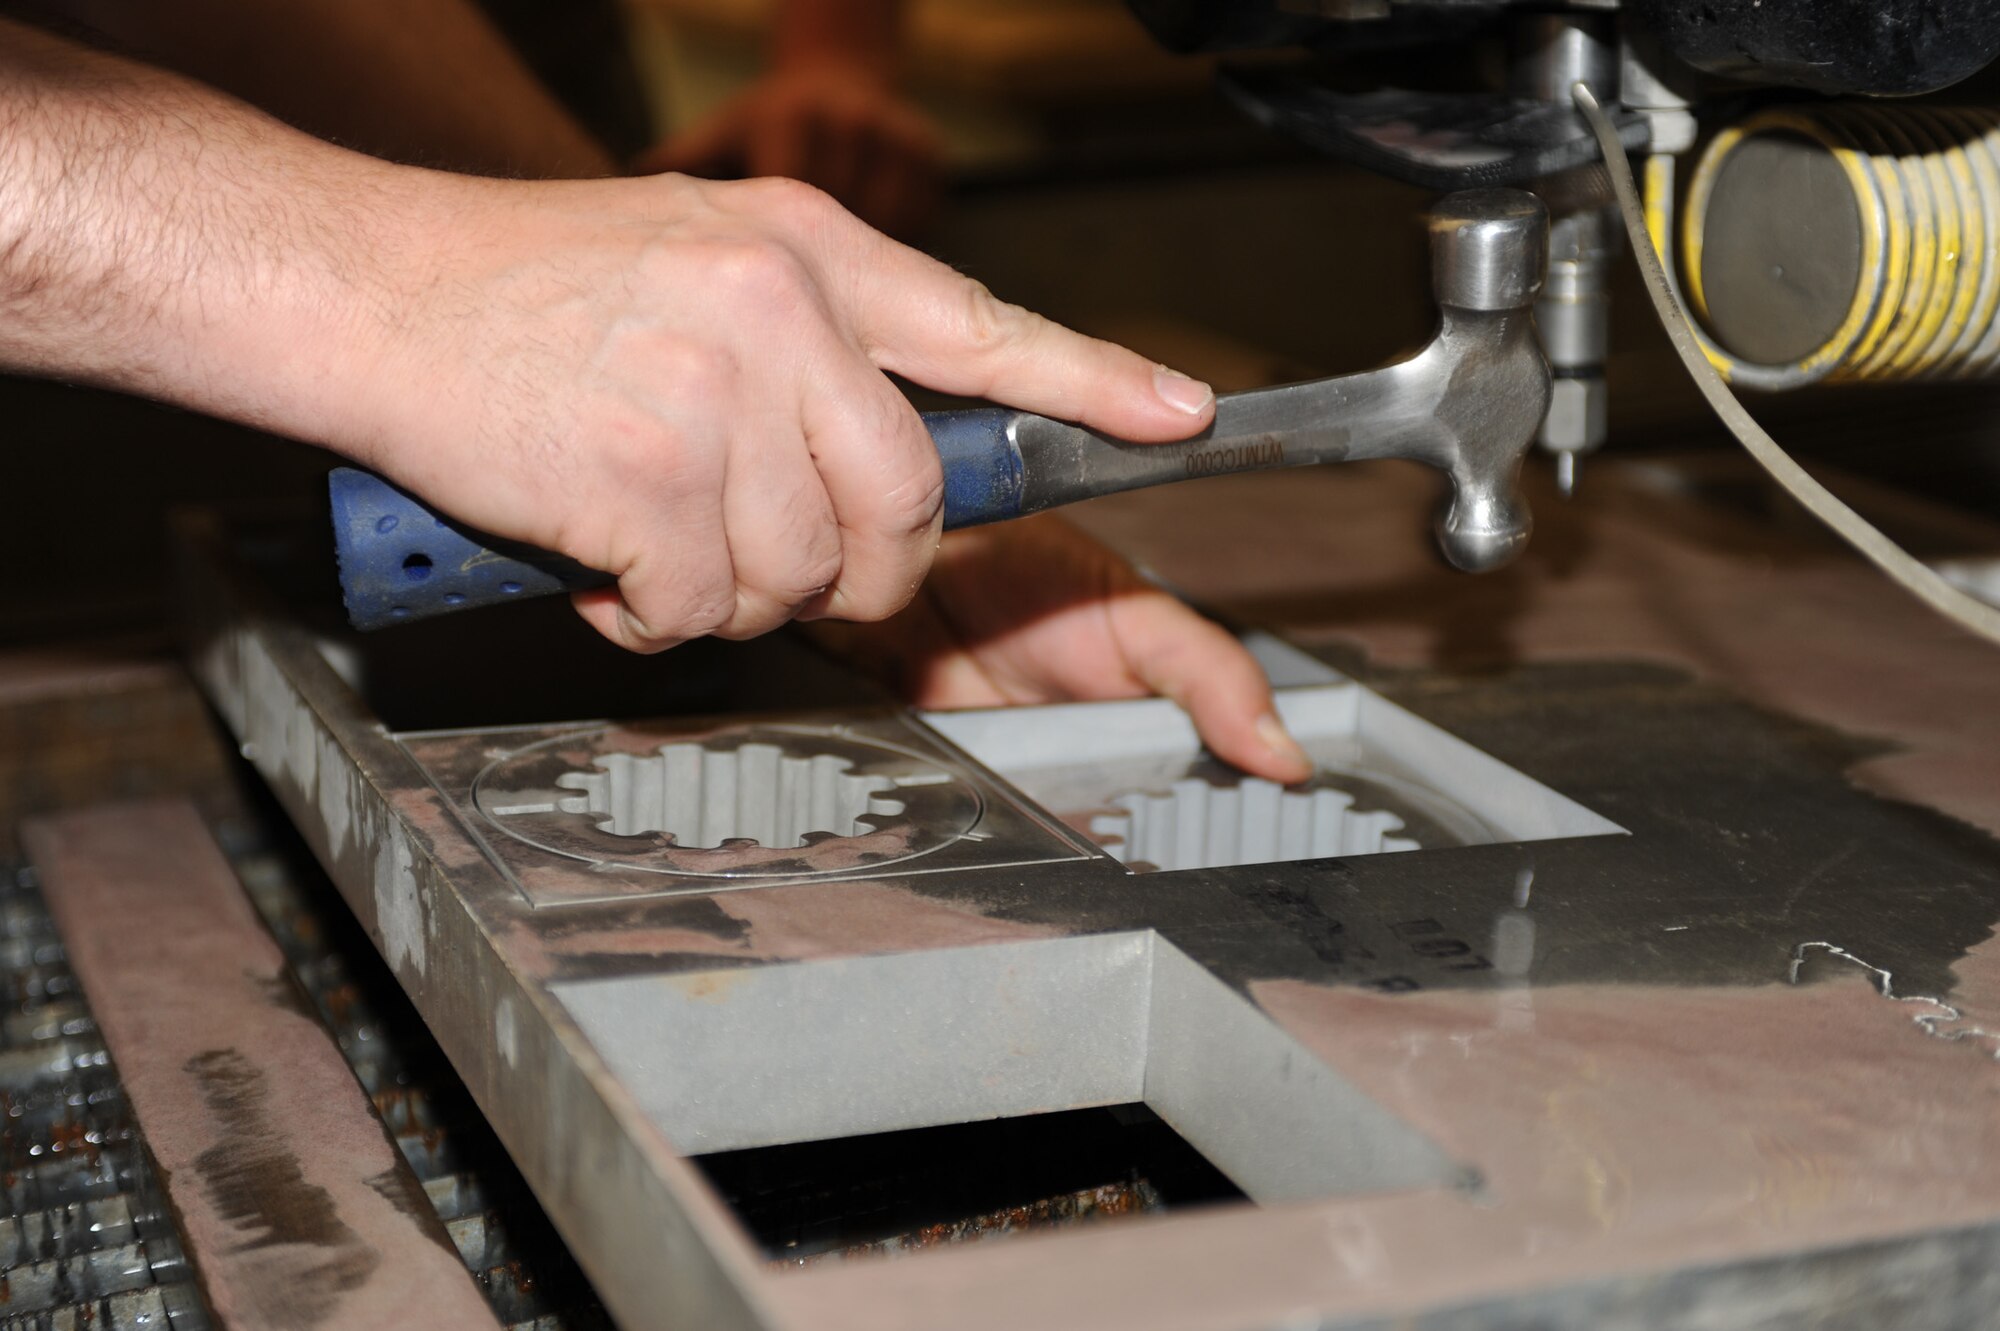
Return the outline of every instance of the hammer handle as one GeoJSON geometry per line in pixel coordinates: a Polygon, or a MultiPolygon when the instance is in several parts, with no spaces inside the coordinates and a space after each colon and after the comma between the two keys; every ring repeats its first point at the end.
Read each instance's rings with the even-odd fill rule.
{"type": "MultiPolygon", "coordinates": [[[[343,598],[351,620],[358,629],[370,630],[498,603],[612,584],[613,577],[556,554],[492,537],[445,517],[377,475],[352,468],[337,468],[328,479],[343,598]]],[[[952,529],[1003,520],[1022,513],[1023,463],[1011,426],[1022,412],[991,407],[923,415],[943,463],[945,528],[952,529]]]]}

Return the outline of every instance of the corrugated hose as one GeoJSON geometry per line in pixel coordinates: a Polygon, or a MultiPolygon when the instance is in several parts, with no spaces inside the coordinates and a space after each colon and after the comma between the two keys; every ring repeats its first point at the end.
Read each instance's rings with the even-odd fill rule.
{"type": "Polygon", "coordinates": [[[1597,138],[1633,250],[1652,303],[1683,365],[1723,424],[1780,487],[1894,581],[1943,616],[1992,643],[2000,646],[2000,610],[1963,592],[1891,540],[1813,478],[1754,420],[1728,387],[1702,348],[1704,340],[1688,319],[1671,288],[1648,228],[1645,209],[1617,130],[1585,83],[1573,85],[1573,99],[1597,138]]]}

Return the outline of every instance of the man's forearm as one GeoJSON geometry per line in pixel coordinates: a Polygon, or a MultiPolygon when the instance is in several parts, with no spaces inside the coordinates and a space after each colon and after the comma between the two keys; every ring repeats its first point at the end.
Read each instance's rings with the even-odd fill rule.
{"type": "Polygon", "coordinates": [[[545,178],[602,176],[616,173],[613,158],[544,87],[470,0],[408,0],[392,5],[374,0],[179,0],[53,0],[61,12],[143,57],[210,83],[314,134],[393,160],[480,174],[545,178]]]}
{"type": "Polygon", "coordinates": [[[321,143],[195,83],[0,21],[0,365],[132,390],[326,443],[341,429],[327,377],[351,373],[354,349],[368,345],[356,323],[392,314],[378,264],[401,248],[403,204],[388,182],[400,169],[321,143]]]}

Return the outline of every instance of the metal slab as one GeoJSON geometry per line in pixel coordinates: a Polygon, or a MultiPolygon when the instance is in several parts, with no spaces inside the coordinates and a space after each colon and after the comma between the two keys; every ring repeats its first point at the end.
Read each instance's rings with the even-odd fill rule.
{"type": "MultiPolygon", "coordinates": [[[[383,950],[618,1317],[628,1325],[898,1329],[1073,1324],[1133,1328],[1354,1327],[1391,1317],[1433,1326],[1580,1325],[1615,1314],[1654,1328],[1713,1326],[1708,1290],[1730,1290],[1751,1324],[1886,1325],[1921,1271],[1934,1326],[1961,1325],[1992,1282],[1979,1260],[2000,1220],[1992,989],[1963,994],[1954,968],[1980,957],[2000,912],[2000,847],[1952,818],[1858,789],[1847,770],[1882,748],[1758,706],[1681,670],[1605,659],[1466,679],[1417,674],[1396,690],[1401,702],[1629,833],[1281,865],[1132,876],[1109,859],[822,881],[536,909],[494,864],[423,770],[326,666],[311,637],[212,544],[192,579],[198,661],[220,708],[383,950]],[[768,1269],[682,1156],[673,1119],[621,1074],[603,1026],[639,988],[604,988],[606,1012],[580,1018],[592,986],[645,985],[733,1013],[732,993],[786,986],[807,966],[877,957],[921,967],[949,950],[1059,945],[1104,938],[1149,939],[1245,1006],[1260,1032],[1279,1038],[1478,1183],[1447,1187],[1434,1172],[1393,1173],[1383,1188],[1141,1220],[1053,1237],[786,1272],[768,1269]]],[[[1900,637],[1816,636],[1811,650],[1878,686],[1910,653],[1941,662],[1957,650],[1942,630],[1889,612],[1900,637]]],[[[1840,594],[1878,611],[1861,569],[1771,565],[1761,553],[1764,596],[1840,594]]],[[[1690,510],[1678,535],[1719,582],[1739,550],[1762,539],[1690,510]]],[[[1673,538],[1646,527],[1638,554],[1609,526],[1593,529],[1629,585],[1673,538]]],[[[1228,1109],[1218,1052],[1199,1049],[1177,1063],[1213,1113],[1228,1109]]],[[[1432,635],[1495,629],[1399,595],[1385,599],[1432,635]]],[[[2000,677],[1949,673],[1953,702],[2000,715],[2000,677]]],[[[2000,825],[2000,784],[1956,792],[2000,825]]],[[[907,1000],[977,1009],[939,982],[907,1000]]],[[[1295,569],[1341,568],[1339,553],[1308,551],[1295,569]]],[[[1602,603],[1584,604],[1578,623],[1607,622],[1602,603]]]]}

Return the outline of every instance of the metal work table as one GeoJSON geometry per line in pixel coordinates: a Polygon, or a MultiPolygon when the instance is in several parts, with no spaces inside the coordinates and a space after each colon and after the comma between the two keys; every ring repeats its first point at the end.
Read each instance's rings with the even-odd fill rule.
{"type": "Polygon", "coordinates": [[[197,669],[222,713],[372,935],[615,1315],[628,1326],[840,1328],[1517,1326],[1970,1326],[2000,1305],[2000,950],[2000,672],[1994,659],[1844,557],[1756,512],[1730,478],[1637,464],[1595,467],[1573,506],[1538,496],[1541,531],[1522,566],[1476,581],[1435,569],[1421,530],[1429,480],[1392,466],[1229,478],[1099,502],[1082,519],[1194,597],[1274,628],[1505,766],[1556,802],[1538,839],[1275,865],[1131,875],[913,722],[846,700],[862,730],[967,778],[1036,850],[908,874],[851,863],[841,877],[651,890],[640,873],[539,866],[497,842],[468,777],[560,720],[805,709],[838,700],[781,658],[775,682],[735,668],[727,694],[607,665],[594,690],[538,664],[498,658],[468,630],[329,654],[365,685],[344,684],[283,577],[246,568],[214,534],[191,541],[188,580],[197,669]],[[1143,1098],[1256,1200],[902,1256],[785,1268],[768,1262],[682,1153],[1143,1098]],[[372,651],[430,663],[436,691],[370,663],[372,651]]]}

